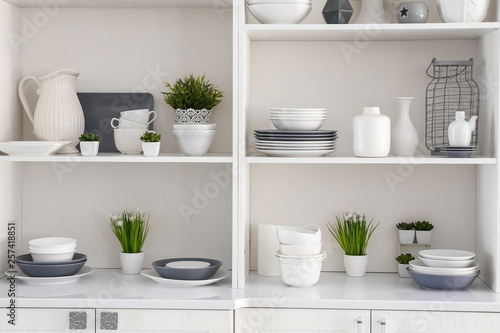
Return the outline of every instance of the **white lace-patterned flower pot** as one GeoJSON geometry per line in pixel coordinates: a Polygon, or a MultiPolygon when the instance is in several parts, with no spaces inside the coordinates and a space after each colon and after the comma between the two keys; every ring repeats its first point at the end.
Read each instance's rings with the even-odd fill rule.
{"type": "Polygon", "coordinates": [[[211,123],[211,110],[203,109],[199,110],[191,109],[184,110],[180,109],[175,109],[175,123],[211,123]]]}

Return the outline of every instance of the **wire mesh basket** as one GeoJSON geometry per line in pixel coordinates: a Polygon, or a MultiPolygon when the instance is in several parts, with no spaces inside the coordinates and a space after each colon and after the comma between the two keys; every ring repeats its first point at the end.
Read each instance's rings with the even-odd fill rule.
{"type": "MultiPolygon", "coordinates": [[[[431,154],[441,154],[444,147],[449,146],[448,137],[448,127],[451,122],[455,120],[455,112],[459,110],[465,112],[466,119],[470,119],[471,116],[479,116],[479,87],[472,77],[473,71],[473,60],[472,58],[467,61],[437,61],[434,57],[426,72],[428,76],[432,78],[431,82],[428,84],[426,92],[426,131],[425,135],[427,148],[431,151],[431,154]],[[432,65],[433,69],[432,74],[428,73],[432,65]]],[[[472,133],[471,146],[477,146],[478,130],[477,129],[472,133]]]]}

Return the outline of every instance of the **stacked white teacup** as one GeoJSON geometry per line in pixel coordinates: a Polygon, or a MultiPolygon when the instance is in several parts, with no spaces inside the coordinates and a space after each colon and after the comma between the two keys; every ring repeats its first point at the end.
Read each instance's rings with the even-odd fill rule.
{"type": "Polygon", "coordinates": [[[300,227],[283,226],[276,229],[280,247],[276,254],[280,263],[282,281],[291,286],[303,287],[315,285],[319,279],[323,260],[326,256],[326,251],[322,251],[321,231],[320,227],[316,225],[300,227]]]}
{"type": "Polygon", "coordinates": [[[120,112],[120,118],[111,118],[111,125],[114,129],[114,138],[116,147],[122,154],[140,154],[142,151],[142,143],[140,138],[147,130],[149,125],[153,122],[156,117],[156,112],[148,109],[139,109],[135,110],[129,110],[120,112]]]}

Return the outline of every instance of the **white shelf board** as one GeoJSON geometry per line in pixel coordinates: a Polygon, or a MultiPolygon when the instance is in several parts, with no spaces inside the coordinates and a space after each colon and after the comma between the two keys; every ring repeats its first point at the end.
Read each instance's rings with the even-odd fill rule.
{"type": "MultiPolygon", "coordinates": [[[[64,1],[57,1],[62,8],[216,8],[232,8],[232,0],[66,0],[64,1]]],[[[51,2],[35,0],[2,0],[4,1],[23,8],[39,8],[51,2]]]]}
{"type": "Polygon", "coordinates": [[[255,163],[274,164],[285,163],[298,164],[302,163],[313,164],[410,164],[419,165],[423,164],[436,165],[467,165],[490,164],[497,164],[497,158],[481,156],[472,156],[469,158],[452,158],[440,156],[421,155],[411,156],[390,156],[382,158],[362,158],[349,155],[339,155],[335,154],[319,157],[272,157],[264,155],[258,155],[248,156],[244,159],[246,163],[255,163]]]}
{"type": "Polygon", "coordinates": [[[118,153],[100,153],[96,156],[82,156],[78,154],[59,154],[48,156],[8,156],[6,155],[0,156],[0,162],[85,162],[90,162],[94,163],[101,162],[124,163],[209,163],[232,163],[233,160],[231,154],[217,154],[215,153],[202,156],[187,156],[176,153],[160,153],[160,155],[156,157],[146,157],[142,154],[136,155],[126,155],[118,153]]]}
{"type": "Polygon", "coordinates": [[[404,41],[411,40],[450,40],[477,39],[494,31],[500,28],[500,22],[483,22],[479,23],[439,23],[417,24],[350,24],[344,25],[340,24],[336,25],[318,24],[249,24],[245,25],[245,31],[251,40],[276,41],[329,41],[376,40],[382,41],[387,40],[395,41],[400,40],[404,41]]]}

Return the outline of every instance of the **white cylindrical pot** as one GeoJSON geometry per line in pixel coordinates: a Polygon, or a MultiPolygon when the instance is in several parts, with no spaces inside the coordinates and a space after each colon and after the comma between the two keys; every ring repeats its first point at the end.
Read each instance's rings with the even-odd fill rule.
{"type": "Polygon", "coordinates": [[[126,274],[132,275],[133,274],[138,274],[141,272],[144,260],[144,252],[136,253],[127,253],[121,252],[120,255],[120,260],[122,268],[123,273],[126,274]]]}
{"type": "Polygon", "coordinates": [[[399,156],[413,156],[417,150],[419,143],[419,139],[417,131],[412,122],[410,116],[410,106],[415,97],[397,97],[396,99],[398,103],[399,111],[399,116],[397,121],[392,130],[391,134],[392,136],[391,145],[394,155],[399,156]]]}
{"type": "Polygon", "coordinates": [[[356,24],[374,24],[374,23],[378,24],[389,23],[383,9],[383,0],[362,0],[361,10],[359,15],[355,23],[356,24]]]}
{"type": "Polygon", "coordinates": [[[432,231],[423,231],[417,230],[416,233],[416,239],[418,244],[431,244],[432,235],[432,231]]]}
{"type": "Polygon", "coordinates": [[[437,6],[439,15],[442,21],[446,23],[454,23],[477,22],[482,22],[485,18],[488,12],[489,4],[490,0],[437,0],[437,6]]]}
{"type": "Polygon", "coordinates": [[[276,256],[276,251],[279,250],[279,242],[276,235],[276,229],[280,226],[276,225],[264,224],[258,224],[257,243],[257,274],[263,276],[280,276],[281,274],[280,264],[276,256]]]}
{"type": "Polygon", "coordinates": [[[398,230],[398,238],[400,243],[403,244],[410,244],[414,243],[415,235],[415,230],[398,230]]]}
{"type": "Polygon", "coordinates": [[[391,139],[391,129],[389,117],[381,114],[379,107],[365,107],[362,114],[354,117],[353,120],[353,149],[355,156],[362,157],[385,157],[389,154],[391,139]]]}
{"type": "Polygon", "coordinates": [[[346,272],[347,275],[351,277],[361,277],[365,276],[368,259],[368,255],[362,255],[358,256],[352,255],[344,255],[344,265],[346,272]]]}

